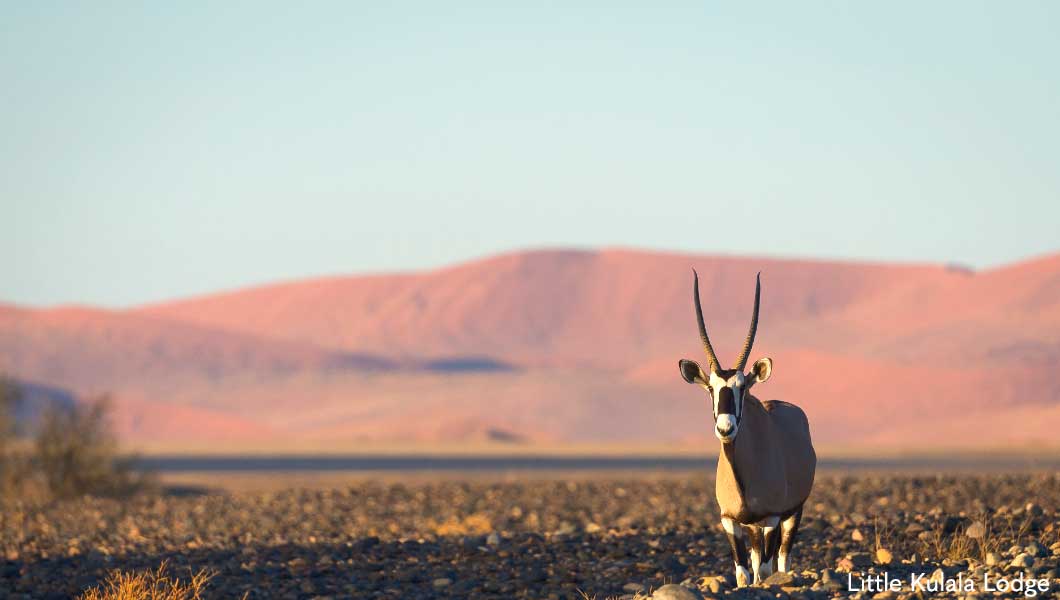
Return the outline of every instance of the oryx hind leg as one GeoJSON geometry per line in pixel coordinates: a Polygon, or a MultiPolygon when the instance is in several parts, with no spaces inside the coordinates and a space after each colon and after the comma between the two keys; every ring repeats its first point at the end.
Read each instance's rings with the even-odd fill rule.
{"type": "Polygon", "coordinates": [[[747,548],[745,543],[743,527],[732,519],[723,516],[722,524],[731,547],[735,568],[735,576],[738,587],[743,587],[751,583],[751,577],[748,568],[748,557],[747,548]]]}
{"type": "Polygon", "coordinates": [[[789,572],[791,568],[789,556],[800,524],[803,510],[801,505],[797,511],[781,523],[780,542],[778,558],[778,570],[781,572],[789,572]]]}

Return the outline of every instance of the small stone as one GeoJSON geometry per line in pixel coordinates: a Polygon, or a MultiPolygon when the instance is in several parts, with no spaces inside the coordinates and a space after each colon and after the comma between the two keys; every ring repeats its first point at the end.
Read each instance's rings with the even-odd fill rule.
{"type": "Polygon", "coordinates": [[[1034,558],[1026,553],[1019,553],[1012,561],[1009,566],[1020,568],[1029,568],[1034,566],[1034,558]]]}
{"type": "Polygon", "coordinates": [[[589,534],[598,533],[604,529],[598,524],[590,522],[584,526],[584,531],[589,534]]]}
{"type": "Polygon", "coordinates": [[[851,535],[851,539],[856,542],[863,542],[865,538],[860,529],[854,529],[851,535]]]}
{"type": "Polygon", "coordinates": [[[1047,550],[1036,542],[1032,542],[1024,548],[1025,552],[1031,556],[1036,557],[1044,557],[1048,555],[1047,550]]]}
{"type": "Polygon", "coordinates": [[[718,594],[728,587],[728,584],[726,580],[723,576],[708,576],[700,578],[699,586],[707,588],[712,594],[718,594]]]}
{"type": "Polygon", "coordinates": [[[438,589],[447,587],[451,585],[452,581],[448,578],[438,578],[433,580],[432,584],[434,588],[438,589]]]}
{"type": "Polygon", "coordinates": [[[1001,559],[1000,555],[994,552],[988,552],[985,558],[985,563],[989,566],[994,566],[1000,563],[1001,559]]]}
{"type": "Polygon", "coordinates": [[[493,532],[488,535],[486,542],[487,546],[495,547],[500,545],[500,537],[497,532],[493,532]]]}
{"type": "Polygon", "coordinates": [[[945,573],[943,569],[939,568],[932,573],[930,580],[932,582],[938,582],[940,583],[945,581],[945,573]]]}
{"type": "Polygon", "coordinates": [[[692,589],[675,584],[667,584],[657,589],[651,596],[652,600],[704,600],[702,594],[697,590],[692,589]]]}
{"type": "Polygon", "coordinates": [[[884,548],[879,548],[876,552],[876,563],[885,565],[890,564],[893,560],[893,556],[891,552],[884,548]]]}
{"type": "Polygon", "coordinates": [[[795,576],[789,572],[779,572],[779,571],[772,574],[761,582],[765,585],[770,586],[774,585],[779,586],[791,586],[795,581],[795,576]]]}
{"type": "Polygon", "coordinates": [[[846,558],[850,560],[855,567],[868,567],[873,563],[871,555],[866,552],[855,552],[847,554],[846,558]]]}
{"type": "Polygon", "coordinates": [[[855,567],[853,561],[848,558],[843,558],[837,561],[836,571],[846,573],[853,571],[855,567]]]}
{"type": "Polygon", "coordinates": [[[975,539],[981,539],[986,533],[986,525],[981,521],[974,521],[965,531],[965,535],[970,538],[975,539]]]}
{"type": "Polygon", "coordinates": [[[942,524],[943,532],[946,534],[950,534],[956,531],[962,522],[963,519],[957,516],[949,515],[943,519],[942,524]]]}

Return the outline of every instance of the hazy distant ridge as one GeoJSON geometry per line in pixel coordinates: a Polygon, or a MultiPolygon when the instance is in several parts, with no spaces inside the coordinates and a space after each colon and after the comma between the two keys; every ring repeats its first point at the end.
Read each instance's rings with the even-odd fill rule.
{"type": "Polygon", "coordinates": [[[806,406],[821,442],[938,445],[974,443],[986,436],[997,444],[1050,439],[1051,426],[1060,421],[1060,386],[1050,374],[1060,362],[1060,254],[976,273],[933,265],[900,265],[688,255],[623,250],[518,252],[423,273],[325,278],[266,286],[123,311],[76,309],[38,310],[0,306],[0,370],[78,392],[112,391],[120,401],[123,433],[133,439],[184,439],[267,442],[271,438],[420,441],[500,438],[551,441],[683,442],[705,439],[710,412],[698,391],[680,381],[675,365],[678,357],[702,358],[691,305],[691,268],[699,270],[708,328],[724,363],[732,360],[745,334],[752,302],[755,271],[762,271],[762,313],[754,357],[769,355],[777,362],[774,378],[756,391],[764,397],[783,397],[806,406]],[[1001,406],[1018,426],[986,430],[1001,406]]]}

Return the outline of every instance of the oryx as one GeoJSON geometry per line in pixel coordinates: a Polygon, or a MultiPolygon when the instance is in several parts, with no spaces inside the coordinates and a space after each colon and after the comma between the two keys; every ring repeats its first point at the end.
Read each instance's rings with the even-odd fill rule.
{"type": "Polygon", "coordinates": [[[748,373],[743,372],[755,338],[759,313],[760,275],[757,279],[754,306],[749,332],[734,369],[723,369],[712,347],[705,327],[699,294],[698,275],[694,272],[694,304],[701,339],[709,361],[709,371],[704,371],[696,361],[681,360],[678,367],[685,381],[703,386],[712,399],[715,434],[721,442],[716,478],[716,496],[720,509],[722,525],[729,539],[735,563],[737,585],[746,586],[750,578],[746,537],[750,543],[750,565],[756,584],[773,572],[775,558],[780,571],[790,571],[789,554],[801,519],[803,505],[812,489],[817,458],[812,446],[807,417],[798,406],[778,400],[761,401],[748,392],[753,385],[768,380],[772,369],[772,359],[759,359],[748,373]]]}

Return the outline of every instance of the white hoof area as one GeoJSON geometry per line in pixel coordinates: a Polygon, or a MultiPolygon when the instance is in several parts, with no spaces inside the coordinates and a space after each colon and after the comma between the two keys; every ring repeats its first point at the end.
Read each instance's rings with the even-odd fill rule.
{"type": "Polygon", "coordinates": [[[736,579],[737,587],[746,587],[750,583],[751,579],[750,572],[745,568],[741,566],[736,566],[736,579]]]}

